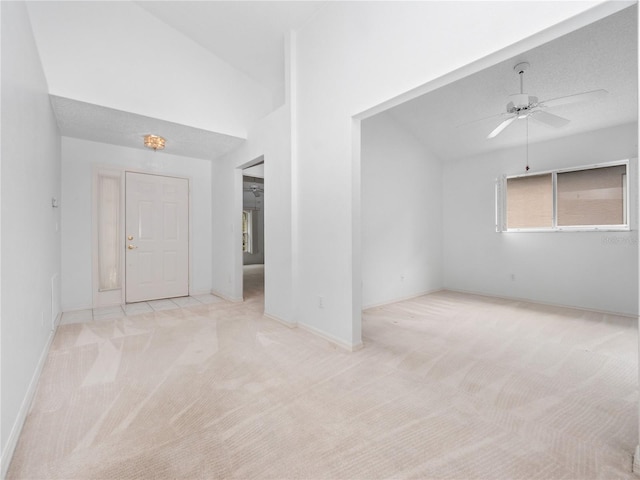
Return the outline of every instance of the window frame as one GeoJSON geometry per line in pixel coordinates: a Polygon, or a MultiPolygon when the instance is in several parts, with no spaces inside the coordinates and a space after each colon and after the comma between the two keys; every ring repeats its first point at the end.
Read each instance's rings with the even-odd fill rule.
{"type": "Polygon", "coordinates": [[[504,233],[539,232],[592,232],[631,231],[629,206],[630,190],[630,159],[620,160],[575,167],[571,167],[514,175],[504,175],[496,181],[495,195],[496,201],[496,231],[504,233]],[[624,223],[615,225],[586,225],[558,226],[557,221],[558,217],[557,212],[558,203],[557,194],[557,175],[563,173],[590,170],[624,165],[626,170],[623,191],[624,223]],[[507,179],[529,177],[548,174],[552,175],[552,225],[548,227],[522,228],[508,228],[507,223],[507,179]]]}
{"type": "Polygon", "coordinates": [[[248,209],[243,209],[243,233],[242,231],[243,239],[243,253],[253,254],[253,233],[252,229],[253,219],[253,214],[252,210],[248,209]],[[246,217],[246,232],[245,229],[245,215],[246,217]]]}

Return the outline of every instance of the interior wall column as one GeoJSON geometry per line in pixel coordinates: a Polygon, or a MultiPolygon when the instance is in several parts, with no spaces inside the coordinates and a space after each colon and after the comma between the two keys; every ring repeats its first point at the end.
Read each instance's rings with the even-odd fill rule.
{"type": "MultiPolygon", "coordinates": [[[[638,442],[633,459],[632,471],[638,476],[640,476],[640,397],[638,402],[638,442]]],[[[639,290],[638,301],[638,342],[639,361],[638,372],[638,384],[640,387],[640,292],[639,290]]],[[[637,180],[636,185],[640,186],[640,166],[636,168],[637,180]]],[[[640,278],[640,253],[638,256],[638,275],[640,278]]],[[[640,20],[640,8],[638,10],[639,22],[640,20]]],[[[640,241],[637,246],[640,252],[640,241]]],[[[636,194],[636,199],[638,199],[640,195],[636,194]]],[[[639,205],[636,205],[637,208],[639,205]]],[[[640,291],[640,284],[639,289],[640,291]]]]}

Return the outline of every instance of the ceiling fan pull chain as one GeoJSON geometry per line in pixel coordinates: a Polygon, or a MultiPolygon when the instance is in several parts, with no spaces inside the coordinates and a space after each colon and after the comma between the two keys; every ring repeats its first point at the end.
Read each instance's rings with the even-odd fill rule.
{"type": "Polygon", "coordinates": [[[526,165],[525,170],[527,173],[530,169],[529,164],[529,117],[528,114],[525,120],[526,122],[526,138],[525,147],[526,165]]]}

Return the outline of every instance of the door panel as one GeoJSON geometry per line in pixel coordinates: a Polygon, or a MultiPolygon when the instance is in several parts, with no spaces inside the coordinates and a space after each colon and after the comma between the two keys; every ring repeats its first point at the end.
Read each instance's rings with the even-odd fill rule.
{"type": "Polygon", "coordinates": [[[126,290],[126,299],[128,303],[155,299],[175,297],[188,295],[188,263],[189,259],[188,244],[188,191],[188,180],[163,176],[126,172],[126,179],[126,290]]]}

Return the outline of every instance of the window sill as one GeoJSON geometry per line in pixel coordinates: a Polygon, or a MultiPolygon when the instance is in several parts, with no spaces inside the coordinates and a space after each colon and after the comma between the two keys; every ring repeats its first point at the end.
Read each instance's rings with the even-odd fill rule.
{"type": "Polygon", "coordinates": [[[569,232],[632,232],[631,228],[628,226],[602,226],[592,227],[579,226],[575,227],[567,227],[545,228],[532,228],[512,229],[498,230],[499,233],[546,233],[569,232]]]}

